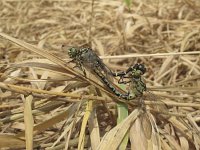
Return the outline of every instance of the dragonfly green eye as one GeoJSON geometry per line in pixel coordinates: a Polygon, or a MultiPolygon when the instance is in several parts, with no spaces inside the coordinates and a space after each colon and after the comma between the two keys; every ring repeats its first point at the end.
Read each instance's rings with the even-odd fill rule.
{"type": "Polygon", "coordinates": [[[68,52],[69,57],[72,58],[76,57],[78,53],[78,49],[73,47],[69,49],[68,52]]]}

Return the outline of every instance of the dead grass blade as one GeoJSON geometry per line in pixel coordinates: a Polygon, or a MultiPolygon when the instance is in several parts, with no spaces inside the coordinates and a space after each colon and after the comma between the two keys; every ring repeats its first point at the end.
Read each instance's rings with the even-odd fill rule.
{"type": "Polygon", "coordinates": [[[7,135],[1,134],[0,137],[0,142],[1,140],[0,144],[0,148],[20,148],[18,149],[23,148],[25,147],[25,141],[18,138],[13,135],[7,135]]]}
{"type": "Polygon", "coordinates": [[[179,55],[177,56],[182,55],[196,55],[194,54],[199,55],[200,53],[200,51],[192,51],[188,52],[177,52],[165,53],[149,54],[131,54],[125,55],[109,56],[100,56],[101,59],[119,59],[130,58],[145,57],[156,57],[154,58],[161,56],[174,56],[179,55]]]}
{"type": "Polygon", "coordinates": [[[16,44],[25,48],[30,51],[38,54],[48,59],[49,60],[50,60],[56,64],[64,68],[71,73],[71,74],[76,75],[79,77],[77,73],[72,70],[74,69],[69,68],[67,65],[67,63],[54,55],[49,53],[49,52],[43,49],[38,48],[35,46],[30,44],[18,39],[12,37],[3,33],[0,33],[0,37],[1,36],[16,44]]]}
{"type": "Polygon", "coordinates": [[[84,143],[86,134],[85,132],[88,120],[90,116],[93,109],[93,102],[94,101],[90,100],[86,102],[87,104],[85,111],[84,117],[83,118],[80,132],[79,137],[79,139],[78,150],[83,150],[84,148],[85,143],[84,145],[84,143]]]}
{"type": "Polygon", "coordinates": [[[30,96],[26,97],[27,98],[22,97],[24,104],[24,115],[25,131],[26,147],[27,150],[32,150],[33,148],[33,127],[34,123],[33,121],[32,110],[31,105],[32,107],[32,102],[33,98],[31,94],[30,96]]]}
{"type": "Polygon", "coordinates": [[[98,122],[97,117],[96,109],[93,109],[93,110],[88,121],[88,126],[90,133],[91,146],[93,150],[97,150],[96,149],[100,143],[100,137],[101,139],[100,135],[100,131],[98,122]]]}
{"type": "MultiPolygon", "coordinates": [[[[3,83],[1,81],[0,86],[1,87],[5,89],[9,89],[9,90],[21,93],[26,94],[29,92],[39,93],[53,95],[62,96],[76,98],[92,99],[99,100],[105,100],[112,101],[111,99],[95,96],[83,96],[80,94],[63,93],[59,92],[49,91],[37,89],[29,88],[15,85],[3,83]]],[[[77,99],[75,100],[67,100],[65,101],[74,102],[78,102],[79,100],[77,99]]]]}
{"type": "Polygon", "coordinates": [[[68,67],[67,63],[61,59],[50,53],[48,53],[48,51],[41,49],[40,49],[35,46],[20,40],[12,37],[3,33],[0,33],[0,37],[1,36],[20,46],[21,46],[32,52],[34,52],[50,60],[56,64],[60,66],[65,69],[73,75],[74,75],[79,78],[87,81],[93,85],[94,85],[99,88],[106,93],[116,98],[114,100],[116,99],[118,101],[125,102],[126,104],[126,101],[118,98],[118,97],[111,93],[106,89],[102,86],[100,85],[96,82],[95,81],[85,77],[79,73],[73,70],[75,69],[68,67]]]}
{"type": "MultiPolygon", "coordinates": [[[[74,110],[78,110],[77,109],[80,104],[79,103],[76,103],[72,104],[69,106],[62,112],[41,123],[36,125],[36,127],[35,125],[33,129],[34,131],[34,135],[39,133],[45,130],[50,127],[51,127],[57,123],[58,123],[66,119],[71,118],[72,115],[74,115],[74,110]]],[[[16,137],[18,137],[23,138],[25,134],[25,132],[22,132],[16,135],[16,137]]]]}
{"type": "MultiPolygon", "coordinates": [[[[174,117],[171,117],[169,120],[175,128],[179,130],[189,141],[193,141],[193,134],[191,130],[189,129],[174,117]],[[188,132],[185,132],[186,131],[188,132]]],[[[199,137],[196,139],[198,144],[199,142],[200,144],[200,138],[199,137]]]]}
{"type": "MultiPolygon", "coordinates": [[[[111,94],[94,75],[83,76],[81,71],[73,67],[73,63],[68,63],[67,51],[60,48],[63,44],[76,47],[88,43],[98,53],[107,65],[114,70],[126,70],[131,64],[142,63],[146,66],[147,70],[144,76],[148,88],[152,89],[156,95],[163,96],[163,101],[167,104],[168,112],[164,113],[159,110],[155,111],[151,105],[162,105],[158,102],[145,101],[147,108],[154,116],[150,120],[146,120],[144,127],[138,123],[136,134],[146,140],[135,142],[137,150],[143,143],[145,148],[157,149],[160,147],[167,150],[176,149],[200,149],[200,136],[199,132],[200,112],[200,75],[200,20],[200,1],[190,0],[162,0],[156,1],[150,0],[138,1],[128,0],[127,6],[121,1],[112,0],[106,1],[84,0],[80,1],[70,0],[33,1],[19,0],[0,0],[0,7],[0,122],[0,149],[24,149],[25,145],[24,105],[20,95],[33,96],[32,106],[32,114],[36,122],[33,128],[34,142],[33,148],[57,150],[70,148],[77,149],[79,140],[80,127],[85,111],[85,107],[81,102],[85,100],[93,100],[94,108],[87,123],[84,144],[84,149],[97,149],[102,138],[108,132],[108,142],[102,141],[108,148],[112,142],[116,148],[122,138],[118,133],[129,133],[130,129],[117,128],[113,128],[117,117],[116,104],[112,100],[121,101],[111,94]],[[151,140],[145,137],[150,137],[150,130],[146,130],[147,136],[143,132],[144,128],[148,128],[151,120],[152,131],[151,140]],[[98,89],[94,96],[89,91],[90,84],[98,89]],[[112,129],[117,132],[112,133],[107,131],[112,129]],[[155,141],[160,141],[160,145],[155,141]]],[[[136,101],[122,102],[129,103],[128,111],[130,112],[139,105],[136,101]]],[[[129,141],[125,149],[131,149],[132,145],[129,141]]]]}
{"type": "Polygon", "coordinates": [[[100,144],[97,149],[99,150],[102,149],[117,149],[122,140],[128,131],[131,125],[135,120],[139,114],[139,110],[137,109],[135,109],[125,120],[112,129],[105,135],[104,136],[102,139],[100,144]]]}

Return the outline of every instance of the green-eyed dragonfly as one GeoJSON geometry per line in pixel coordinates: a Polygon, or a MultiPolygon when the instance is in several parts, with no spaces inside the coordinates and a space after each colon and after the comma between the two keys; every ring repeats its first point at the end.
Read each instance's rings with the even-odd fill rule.
{"type": "MultiPolygon", "coordinates": [[[[70,62],[75,62],[77,67],[83,71],[84,75],[86,75],[85,68],[89,70],[102,80],[101,81],[110,89],[111,93],[112,92],[117,96],[124,99],[128,100],[134,98],[130,96],[129,93],[122,94],[113,84],[111,80],[109,79],[108,75],[112,75],[112,71],[106,66],[98,56],[92,49],[87,47],[79,48],[72,47],[68,49],[68,53],[69,57],[73,60],[70,62]]],[[[144,71],[139,70],[142,69],[137,66],[139,65],[136,65],[135,68],[133,66],[132,70],[134,70],[136,74],[139,73],[135,77],[139,75],[140,74],[144,74],[145,71],[143,70],[144,71]]],[[[137,95],[136,93],[135,95],[137,95]]]]}
{"type": "MultiPolygon", "coordinates": [[[[158,96],[157,96],[149,91],[147,88],[142,76],[146,71],[146,69],[144,65],[139,63],[134,65],[133,65],[130,67],[125,71],[112,73],[113,76],[116,77],[120,77],[118,81],[119,84],[125,84],[129,83],[129,88],[130,94],[136,94],[136,97],[138,97],[138,103],[139,107],[144,111],[142,111],[140,119],[141,119],[141,124],[143,128],[145,136],[149,139],[150,137],[151,139],[152,129],[152,125],[155,126],[155,124],[151,115],[147,112],[146,107],[144,103],[144,99],[147,99],[153,102],[154,101],[158,101],[158,96]],[[144,97],[143,93],[146,92],[144,97]]],[[[151,106],[156,112],[167,113],[168,113],[167,107],[163,101],[159,100],[160,105],[155,105],[155,104],[151,106]]]]}

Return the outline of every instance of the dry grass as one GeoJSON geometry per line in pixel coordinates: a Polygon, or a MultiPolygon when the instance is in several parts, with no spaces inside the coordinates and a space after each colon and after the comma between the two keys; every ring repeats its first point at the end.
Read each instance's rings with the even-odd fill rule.
{"type": "MultiPolygon", "coordinates": [[[[126,149],[139,149],[133,146],[141,145],[140,149],[187,149],[199,149],[200,143],[199,131],[200,119],[200,35],[200,2],[193,0],[162,0],[158,1],[152,0],[134,0],[129,10],[121,1],[109,0],[95,1],[93,13],[91,13],[92,1],[86,0],[79,1],[73,0],[37,0],[33,1],[13,0],[0,0],[0,7],[0,91],[0,147],[7,147],[15,149],[32,148],[47,149],[82,148],[90,149],[116,149],[119,145],[126,133],[130,131],[130,140],[126,149]],[[114,70],[125,70],[129,65],[139,62],[145,63],[147,71],[144,75],[148,88],[161,97],[168,106],[169,113],[165,115],[157,111],[147,111],[152,130],[152,135],[151,139],[144,136],[149,130],[145,129],[148,125],[148,120],[145,126],[140,124],[141,114],[140,109],[136,109],[137,103],[129,102],[130,114],[121,124],[115,125],[117,114],[115,113],[116,105],[115,101],[123,101],[114,96],[95,78],[91,77],[85,78],[80,71],[73,69],[73,64],[68,64],[67,52],[61,49],[62,44],[69,46],[79,46],[90,42],[92,47],[101,57],[108,66],[114,70]]],[[[147,98],[146,104],[149,106],[154,105],[159,105],[159,102],[152,102],[147,98]]]]}

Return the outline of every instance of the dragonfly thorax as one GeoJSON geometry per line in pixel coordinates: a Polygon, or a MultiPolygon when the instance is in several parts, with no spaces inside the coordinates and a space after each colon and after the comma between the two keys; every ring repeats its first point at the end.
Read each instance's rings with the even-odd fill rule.
{"type": "Polygon", "coordinates": [[[131,78],[137,78],[135,79],[140,78],[142,77],[140,76],[144,74],[143,73],[141,70],[137,70],[135,69],[133,70],[132,70],[130,74],[131,78]]]}

